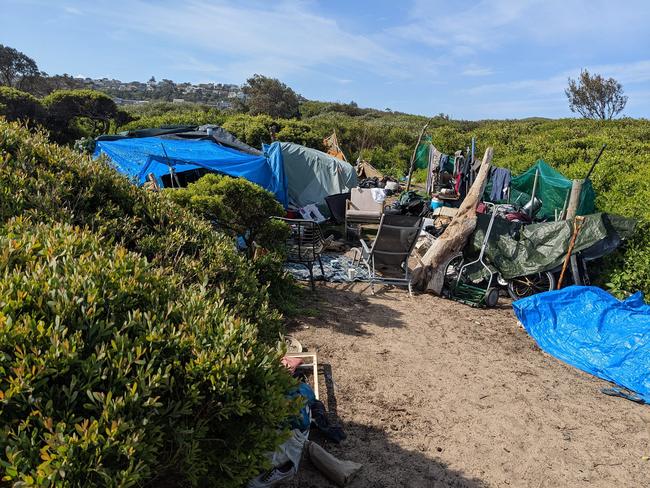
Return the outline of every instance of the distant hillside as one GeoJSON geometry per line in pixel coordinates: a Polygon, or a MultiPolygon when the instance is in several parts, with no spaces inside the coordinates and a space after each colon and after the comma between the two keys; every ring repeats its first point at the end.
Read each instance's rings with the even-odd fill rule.
{"type": "Polygon", "coordinates": [[[44,76],[35,92],[45,94],[58,89],[91,89],[103,92],[114,98],[117,103],[123,105],[134,104],[150,101],[180,101],[200,103],[223,109],[232,108],[235,101],[244,99],[245,95],[239,85],[232,84],[212,83],[193,84],[189,83],[179,83],[166,79],[158,81],[152,76],[147,82],[134,81],[124,82],[119,80],[106,78],[98,79],[73,77],[64,73],[63,75],[44,76]]]}

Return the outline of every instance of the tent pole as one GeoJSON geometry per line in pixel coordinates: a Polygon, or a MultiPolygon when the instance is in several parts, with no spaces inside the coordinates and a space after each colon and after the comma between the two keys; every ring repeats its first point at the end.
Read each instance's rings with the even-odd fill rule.
{"type": "Polygon", "coordinates": [[[607,145],[608,144],[604,143],[600,150],[599,154],[597,156],[592,164],[586,176],[585,175],[585,180],[589,179],[594,169],[605,149],[607,145]]]}

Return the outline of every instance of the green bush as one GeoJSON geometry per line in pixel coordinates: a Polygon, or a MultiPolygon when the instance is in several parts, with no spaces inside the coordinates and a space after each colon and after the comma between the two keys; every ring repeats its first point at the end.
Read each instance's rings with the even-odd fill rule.
{"type": "Polygon", "coordinates": [[[4,116],[9,121],[14,121],[18,120],[26,122],[42,123],[45,118],[45,110],[39,100],[30,94],[7,86],[0,86],[0,116],[4,116]]]}
{"type": "Polygon", "coordinates": [[[283,216],[285,212],[281,204],[275,199],[274,195],[261,187],[242,178],[234,178],[225,175],[207,174],[186,188],[172,189],[166,191],[173,200],[211,222],[218,228],[235,237],[242,237],[250,251],[254,242],[270,250],[279,250],[288,236],[288,225],[269,219],[273,216],[283,216]]]}
{"type": "Polygon", "coordinates": [[[137,486],[156,479],[175,479],[179,485],[238,487],[257,473],[267,451],[273,450],[283,435],[277,429],[290,411],[285,394],[292,381],[278,360],[281,353],[259,341],[256,325],[237,317],[203,286],[183,286],[181,276],[150,264],[147,260],[89,232],[63,224],[39,224],[18,220],[0,226],[0,446],[3,480],[17,486],[137,486]]]}
{"type": "Polygon", "coordinates": [[[44,97],[42,101],[47,110],[47,124],[51,131],[53,139],[62,143],[71,143],[83,136],[96,136],[108,132],[111,122],[116,119],[125,120],[125,114],[120,112],[112,98],[101,92],[84,89],[77,90],[57,90],[44,97]]]}
{"type": "Polygon", "coordinates": [[[157,265],[179,273],[187,284],[206,284],[217,300],[223,300],[238,316],[256,322],[265,340],[276,341],[282,326],[281,316],[277,311],[283,304],[269,304],[267,287],[260,285],[257,270],[249,260],[237,252],[232,238],[216,233],[209,223],[171,201],[166,194],[148,192],[136,187],[105,163],[94,161],[67,148],[48,143],[44,134],[31,135],[16,124],[0,123],[0,154],[5,163],[0,165],[0,177],[3,181],[0,191],[0,220],[22,215],[30,216],[36,221],[57,221],[85,227],[145,257],[157,265]]]}
{"type": "MultiPolygon", "coordinates": [[[[224,115],[219,111],[215,109],[207,110],[185,110],[179,109],[179,112],[168,112],[156,113],[154,109],[152,116],[145,112],[143,116],[138,116],[139,112],[131,112],[136,119],[125,124],[117,126],[119,130],[122,131],[180,125],[197,125],[214,124],[221,125],[225,119],[224,115]]],[[[180,104],[172,104],[177,106],[180,104]]]]}

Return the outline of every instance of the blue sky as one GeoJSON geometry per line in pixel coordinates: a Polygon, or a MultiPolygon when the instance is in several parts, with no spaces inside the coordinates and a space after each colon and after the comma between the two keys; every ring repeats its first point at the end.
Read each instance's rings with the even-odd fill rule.
{"type": "Polygon", "coordinates": [[[576,77],[582,67],[620,80],[629,98],[626,116],[650,117],[650,2],[646,0],[592,1],[563,0],[403,1],[286,0],[260,1],[188,0],[184,1],[102,0],[0,0],[0,43],[17,48],[34,58],[42,70],[52,73],[146,81],[151,75],[176,81],[242,83],[254,72],[278,78],[309,99],[356,102],[360,105],[428,115],[442,113],[465,119],[572,116],[563,91],[569,76],[576,77]]]}

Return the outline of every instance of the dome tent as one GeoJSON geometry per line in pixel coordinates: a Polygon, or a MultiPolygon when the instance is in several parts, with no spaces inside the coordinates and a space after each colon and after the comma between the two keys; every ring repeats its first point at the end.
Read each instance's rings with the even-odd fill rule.
{"type": "Polygon", "coordinates": [[[284,165],[284,170],[286,177],[289,202],[298,207],[303,207],[309,204],[322,204],[326,196],[348,192],[352,188],[357,186],[357,175],[354,167],[346,162],[320,151],[289,142],[277,142],[264,148],[270,148],[279,144],[284,165]]]}

